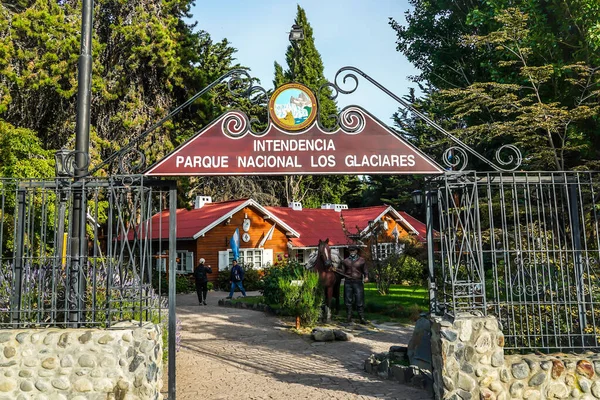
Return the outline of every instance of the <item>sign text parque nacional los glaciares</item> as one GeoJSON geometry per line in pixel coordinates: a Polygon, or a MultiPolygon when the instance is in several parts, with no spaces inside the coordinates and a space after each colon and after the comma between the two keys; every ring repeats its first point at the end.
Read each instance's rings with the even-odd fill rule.
{"type": "Polygon", "coordinates": [[[281,86],[273,94],[269,103],[270,123],[265,133],[258,135],[251,132],[247,116],[239,111],[227,112],[154,165],[145,174],[151,176],[245,175],[250,174],[277,175],[322,174],[438,174],[443,172],[441,167],[409,143],[394,133],[363,109],[356,106],[346,107],[340,115],[340,127],[332,133],[321,129],[316,121],[317,102],[313,93],[302,85],[294,83],[281,86]]]}

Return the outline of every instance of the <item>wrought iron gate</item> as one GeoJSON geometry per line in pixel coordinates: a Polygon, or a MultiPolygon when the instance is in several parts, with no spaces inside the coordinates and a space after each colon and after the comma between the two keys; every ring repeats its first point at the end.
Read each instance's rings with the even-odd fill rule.
{"type": "Polygon", "coordinates": [[[502,325],[506,340],[506,348],[557,350],[599,347],[600,321],[600,173],[594,172],[487,173],[467,172],[450,172],[436,181],[434,190],[437,195],[439,219],[439,246],[436,250],[436,278],[438,289],[438,306],[453,315],[465,311],[474,311],[497,316],[502,325]]]}
{"type": "Polygon", "coordinates": [[[50,181],[26,180],[21,181],[6,179],[0,182],[0,328],[57,327],[109,327],[117,321],[133,320],[140,324],[149,321],[163,325],[168,335],[169,395],[175,394],[175,279],[169,279],[168,291],[155,266],[168,259],[170,276],[175,276],[175,234],[176,182],[151,180],[137,174],[104,179],[88,178],[75,181],[69,178],[60,178],[50,181]],[[88,209],[83,209],[79,219],[74,218],[73,195],[77,191],[82,194],[88,209]],[[74,219],[81,221],[86,240],[73,240],[71,233],[74,219]],[[81,267],[74,271],[71,246],[80,242],[81,267]],[[157,226],[153,226],[151,216],[162,213],[157,226]]]}

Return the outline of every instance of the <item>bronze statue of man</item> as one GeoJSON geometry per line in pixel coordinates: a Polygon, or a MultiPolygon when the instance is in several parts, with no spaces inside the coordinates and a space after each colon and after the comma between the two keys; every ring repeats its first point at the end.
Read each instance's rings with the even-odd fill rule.
{"type": "Polygon", "coordinates": [[[344,301],[346,306],[347,316],[347,322],[350,323],[352,319],[353,306],[356,304],[357,311],[362,325],[367,323],[364,317],[364,282],[368,282],[368,271],[365,259],[358,254],[359,249],[358,246],[352,245],[348,248],[351,255],[342,261],[342,267],[345,276],[344,293],[344,301]]]}

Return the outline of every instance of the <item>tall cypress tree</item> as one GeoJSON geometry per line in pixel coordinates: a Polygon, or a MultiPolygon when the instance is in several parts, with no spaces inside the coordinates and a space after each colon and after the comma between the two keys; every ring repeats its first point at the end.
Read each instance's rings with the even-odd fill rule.
{"type": "MultiPolygon", "coordinates": [[[[302,27],[304,34],[304,40],[289,45],[286,52],[286,58],[287,70],[278,63],[274,62],[274,86],[278,87],[286,83],[295,82],[303,84],[313,91],[319,102],[319,114],[321,121],[326,128],[331,128],[335,126],[335,120],[329,117],[337,114],[338,110],[336,102],[328,97],[331,93],[330,89],[319,90],[327,81],[324,75],[324,68],[322,58],[315,45],[312,28],[307,19],[305,11],[302,7],[297,6],[297,14],[294,23],[302,27]]],[[[286,176],[285,181],[286,189],[286,201],[302,201],[307,207],[315,207],[325,202],[338,203],[344,201],[351,182],[358,179],[354,176],[286,176]]]]}

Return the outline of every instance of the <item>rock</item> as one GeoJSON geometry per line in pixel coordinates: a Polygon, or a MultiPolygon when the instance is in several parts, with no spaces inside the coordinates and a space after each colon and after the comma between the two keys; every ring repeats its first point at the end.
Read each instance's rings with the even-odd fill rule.
{"type": "Polygon", "coordinates": [[[98,344],[99,344],[103,345],[108,343],[114,340],[114,337],[108,334],[104,334],[101,338],[98,339],[98,344]]]}
{"type": "Polygon", "coordinates": [[[468,342],[471,338],[472,332],[472,322],[470,319],[466,319],[461,321],[459,333],[459,339],[464,342],[468,342]]]}
{"type": "Polygon", "coordinates": [[[492,343],[491,336],[488,332],[484,332],[480,334],[475,343],[474,347],[477,352],[481,354],[488,352],[492,347],[492,343]]]}
{"type": "Polygon", "coordinates": [[[93,386],[91,382],[86,378],[81,378],[74,382],[73,386],[76,391],[81,392],[89,392],[93,390],[93,386]]]}
{"type": "Polygon", "coordinates": [[[561,376],[565,369],[565,367],[562,361],[555,359],[556,360],[552,360],[552,365],[553,364],[551,372],[551,376],[553,379],[557,379],[561,376]]]}
{"type": "Polygon", "coordinates": [[[591,382],[587,379],[583,377],[582,376],[579,380],[579,384],[582,391],[582,392],[586,393],[590,393],[591,389],[591,382]]]}
{"type": "Polygon", "coordinates": [[[480,391],[480,400],[495,400],[496,398],[496,394],[492,391],[486,388],[482,388],[480,391]]]}
{"type": "Polygon", "coordinates": [[[470,376],[469,375],[462,372],[459,372],[457,385],[458,387],[459,388],[469,392],[475,388],[476,384],[475,380],[470,376]]]}
{"type": "Polygon", "coordinates": [[[530,387],[535,387],[539,386],[545,381],[547,372],[538,372],[530,379],[528,383],[530,387]]]}
{"type": "Polygon", "coordinates": [[[7,358],[11,358],[15,356],[16,354],[16,349],[12,346],[6,346],[3,351],[4,356],[7,358]]]}
{"type": "Polygon", "coordinates": [[[550,361],[547,360],[540,363],[541,369],[546,371],[550,369],[552,365],[553,365],[551,361],[550,361]]]}
{"type": "Polygon", "coordinates": [[[80,343],[85,344],[91,340],[92,338],[92,333],[91,331],[87,331],[87,332],[80,336],[78,339],[80,343]]]}
{"type": "Polygon", "coordinates": [[[503,391],[503,389],[504,389],[502,384],[496,380],[490,384],[490,389],[497,393],[499,393],[503,391]]]}
{"type": "Polygon", "coordinates": [[[365,372],[370,373],[368,374],[372,373],[372,364],[370,360],[368,358],[366,361],[365,359],[364,368],[365,372]]]}
{"type": "Polygon", "coordinates": [[[23,380],[20,385],[20,389],[25,392],[28,392],[33,390],[34,388],[34,386],[32,382],[28,380],[23,380]]]}
{"type": "Polygon", "coordinates": [[[464,357],[466,361],[472,361],[475,355],[475,349],[471,346],[466,346],[464,352],[464,357]]]}
{"type": "Polygon", "coordinates": [[[521,398],[521,393],[524,388],[524,384],[520,381],[516,381],[511,384],[509,391],[512,397],[517,398],[521,398]]]}
{"type": "Polygon", "coordinates": [[[440,332],[442,337],[450,342],[455,342],[458,336],[457,333],[452,330],[448,329],[445,329],[440,332]]]}
{"type": "Polygon", "coordinates": [[[139,366],[144,360],[144,356],[140,355],[136,355],[131,363],[129,367],[129,372],[135,372],[139,366]]]}
{"type": "Polygon", "coordinates": [[[504,354],[503,350],[500,349],[493,353],[493,354],[491,358],[491,365],[494,367],[498,367],[504,364],[504,354]]]}
{"type": "Polygon", "coordinates": [[[57,389],[62,390],[66,390],[70,387],[70,383],[68,379],[64,377],[58,377],[60,378],[53,379],[51,382],[52,386],[57,389]]]}
{"type": "Polygon", "coordinates": [[[404,353],[406,354],[407,352],[407,346],[402,346],[394,345],[389,347],[389,352],[404,353]]]}
{"type": "Polygon", "coordinates": [[[498,332],[498,336],[497,341],[499,347],[504,347],[505,341],[504,335],[500,332],[498,332]]]}
{"type": "Polygon", "coordinates": [[[71,355],[67,354],[62,358],[60,362],[60,366],[64,368],[72,367],[74,365],[74,361],[71,355]]]}
{"type": "Polygon", "coordinates": [[[551,399],[563,399],[568,397],[569,395],[569,391],[567,388],[565,384],[559,382],[555,382],[549,385],[548,386],[546,392],[546,398],[551,399]]]}
{"type": "Polygon", "coordinates": [[[4,332],[0,333],[0,343],[5,343],[9,341],[12,337],[12,333],[10,332],[4,332]]]}
{"type": "Polygon", "coordinates": [[[50,358],[46,358],[42,363],[42,367],[49,370],[51,369],[55,369],[57,366],[57,362],[55,358],[53,357],[48,357],[50,358]]]}
{"type": "Polygon", "coordinates": [[[454,383],[449,377],[445,376],[443,376],[443,382],[444,388],[448,391],[453,391],[454,389],[455,388],[454,383]]]}
{"type": "Polygon", "coordinates": [[[78,358],[78,363],[81,367],[88,368],[93,368],[97,365],[94,359],[91,355],[87,354],[84,354],[78,358]]]}
{"type": "Polygon", "coordinates": [[[500,380],[505,383],[509,382],[510,378],[510,376],[507,368],[502,368],[500,372],[500,380]]]}
{"type": "Polygon", "coordinates": [[[26,332],[22,332],[16,335],[16,339],[18,343],[22,344],[24,343],[26,339],[28,334],[26,332]]]}
{"type": "Polygon", "coordinates": [[[461,399],[466,400],[470,400],[472,399],[472,395],[470,392],[460,389],[458,389],[457,392],[458,395],[461,399]]]}
{"type": "Polygon", "coordinates": [[[516,379],[523,379],[529,376],[529,371],[530,373],[529,366],[524,362],[520,362],[518,363],[514,363],[511,368],[512,374],[516,379]]]}
{"type": "Polygon", "coordinates": [[[354,337],[353,335],[342,330],[336,329],[333,330],[335,340],[342,341],[351,341],[354,337]]]}
{"type": "Polygon", "coordinates": [[[464,363],[461,368],[462,371],[470,375],[471,375],[474,373],[474,369],[472,365],[468,363],[464,363]]]}
{"type": "Polygon", "coordinates": [[[62,334],[61,335],[59,339],[57,345],[62,348],[66,348],[70,343],[70,334],[67,332],[66,332],[62,334]]]}
{"type": "Polygon", "coordinates": [[[595,381],[591,386],[591,391],[593,395],[597,398],[600,398],[600,381],[595,381]]]}
{"type": "Polygon", "coordinates": [[[0,392],[10,392],[17,388],[17,382],[12,379],[3,379],[1,380],[0,381],[0,392]]]}
{"type": "Polygon", "coordinates": [[[335,340],[335,335],[333,331],[333,330],[325,328],[314,328],[311,333],[311,335],[312,339],[318,342],[322,342],[333,341],[335,340]]]}
{"type": "Polygon", "coordinates": [[[594,375],[594,370],[593,366],[589,361],[585,360],[580,360],[577,364],[576,368],[576,372],[581,375],[587,377],[585,378],[591,379],[594,375]]]}

